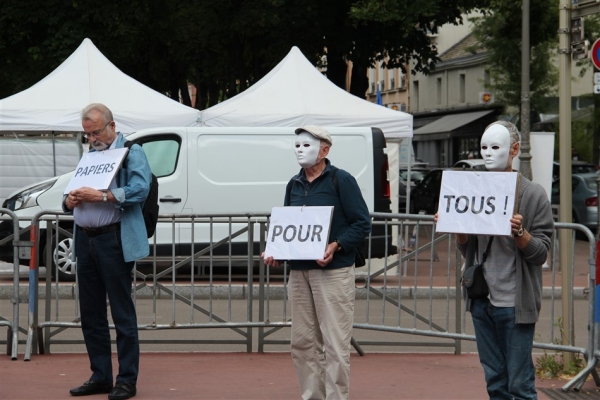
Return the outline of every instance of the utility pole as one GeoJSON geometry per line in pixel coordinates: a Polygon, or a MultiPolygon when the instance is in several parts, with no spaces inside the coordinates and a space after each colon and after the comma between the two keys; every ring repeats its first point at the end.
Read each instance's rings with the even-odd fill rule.
{"type": "MultiPolygon", "coordinates": [[[[570,0],[560,0],[559,15],[559,126],[560,197],[559,220],[568,223],[572,222],[572,195],[571,140],[571,39],[570,33],[571,15],[571,7],[570,0]]],[[[570,329],[573,311],[569,300],[572,294],[572,262],[573,247],[570,230],[562,229],[559,234],[562,301],[562,344],[568,344],[570,340],[570,329]]],[[[566,366],[573,362],[573,355],[563,351],[563,357],[566,366]]]]}
{"type": "Polygon", "coordinates": [[[525,177],[531,180],[532,178],[530,143],[530,31],[530,0],[523,0],[522,5],[522,41],[521,45],[522,61],[521,98],[521,146],[520,163],[519,172],[525,177]]]}

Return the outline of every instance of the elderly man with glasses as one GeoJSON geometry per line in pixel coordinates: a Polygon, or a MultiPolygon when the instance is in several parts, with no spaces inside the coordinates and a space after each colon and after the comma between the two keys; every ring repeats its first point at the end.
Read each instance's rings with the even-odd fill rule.
{"type": "MultiPolygon", "coordinates": [[[[151,183],[151,171],[144,152],[140,146],[134,145],[129,150],[127,157],[107,191],[100,191],[87,186],[71,191],[64,197],[63,208],[65,212],[72,212],[76,227],[74,235],[82,329],[93,375],[83,385],[70,390],[71,396],[80,396],[107,393],[110,400],[128,399],[136,395],[136,385],[139,367],[139,345],[136,312],[131,296],[132,272],[135,261],[149,255],[149,247],[142,209],[149,192],[151,183]],[[112,319],[115,326],[119,369],[114,386],[111,356],[111,342],[107,312],[107,298],[110,305],[112,319]]],[[[90,141],[91,152],[125,147],[126,138],[117,132],[111,111],[103,104],[91,104],[82,111],[82,123],[84,134],[90,141]]]]}

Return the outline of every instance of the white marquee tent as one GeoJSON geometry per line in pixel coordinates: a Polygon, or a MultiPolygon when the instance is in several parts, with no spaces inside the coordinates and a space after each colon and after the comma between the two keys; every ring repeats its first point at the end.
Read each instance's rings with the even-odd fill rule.
{"type": "Polygon", "coordinates": [[[401,141],[406,138],[410,142],[413,131],[413,120],[412,115],[383,107],[359,98],[336,86],[318,71],[295,45],[285,58],[264,77],[245,91],[202,112],[201,117],[201,124],[207,126],[300,126],[308,124],[315,124],[323,126],[353,127],[362,126],[379,127],[386,137],[391,180],[392,208],[394,212],[398,212],[398,177],[401,141]]]}
{"type": "Polygon", "coordinates": [[[1,142],[0,159],[0,201],[22,186],[34,183],[74,169],[83,150],[79,140],[56,137],[62,132],[82,132],[80,112],[88,104],[97,102],[105,104],[112,110],[118,132],[130,133],[143,128],[196,125],[200,112],[177,102],[147,87],[123,73],[104,56],[89,39],[85,39],[75,52],[50,74],[30,88],[0,101],[0,134],[4,135],[1,142]],[[27,133],[27,138],[16,134],[27,133]],[[38,139],[31,139],[31,135],[35,135],[38,139]],[[6,137],[14,132],[13,138],[6,137]]]}
{"type": "Polygon", "coordinates": [[[81,131],[80,111],[88,104],[97,102],[107,105],[113,112],[117,129],[125,134],[144,128],[167,126],[186,126],[195,124],[199,115],[199,111],[175,101],[147,87],[122,72],[103,55],[87,37],[73,54],[51,73],[32,87],[0,101],[0,131],[63,131],[74,132],[81,131]]]}

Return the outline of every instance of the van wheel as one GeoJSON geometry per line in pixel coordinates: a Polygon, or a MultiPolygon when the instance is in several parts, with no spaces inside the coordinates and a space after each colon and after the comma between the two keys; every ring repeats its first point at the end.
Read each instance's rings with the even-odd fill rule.
{"type": "MultiPolygon", "coordinates": [[[[48,268],[51,268],[50,275],[52,278],[56,278],[56,274],[58,270],[58,277],[59,281],[75,281],[76,277],[76,263],[71,260],[74,245],[72,237],[63,237],[53,250],[52,255],[52,262],[47,262],[46,257],[46,248],[44,252],[44,263],[48,275],[48,268]]],[[[55,243],[53,239],[51,243],[55,243]]]]}

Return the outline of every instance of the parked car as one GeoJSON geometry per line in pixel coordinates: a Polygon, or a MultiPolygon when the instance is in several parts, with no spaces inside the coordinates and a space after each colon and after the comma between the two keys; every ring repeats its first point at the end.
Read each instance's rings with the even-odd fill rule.
{"type": "MultiPolygon", "coordinates": [[[[598,209],[597,184],[596,180],[598,177],[597,173],[572,174],[572,222],[579,223],[594,231],[598,226],[598,209]]],[[[552,184],[551,199],[551,203],[556,205],[560,204],[560,180],[556,179],[552,184]]]]}
{"type": "Polygon", "coordinates": [[[455,163],[453,167],[458,169],[467,170],[483,170],[483,171],[487,170],[485,166],[485,163],[483,159],[468,159],[464,160],[461,160],[455,163]]]}
{"type": "Polygon", "coordinates": [[[444,168],[432,169],[422,180],[422,181],[411,190],[410,214],[417,214],[421,211],[425,211],[426,214],[434,215],[438,208],[439,195],[441,188],[442,174],[445,169],[444,168]]]}
{"type": "MultiPolygon", "coordinates": [[[[597,172],[599,169],[597,165],[583,161],[571,160],[572,170],[572,174],[583,174],[597,172]]],[[[560,171],[560,163],[557,161],[553,161],[553,181],[559,179],[560,171]]]]}
{"type": "MultiPolygon", "coordinates": [[[[404,213],[406,209],[406,204],[407,182],[409,181],[408,166],[400,166],[399,175],[399,212],[404,213]]],[[[428,163],[416,163],[413,165],[411,165],[410,180],[411,184],[411,191],[415,189],[413,188],[422,181],[426,174],[430,171],[428,163]]]]}

